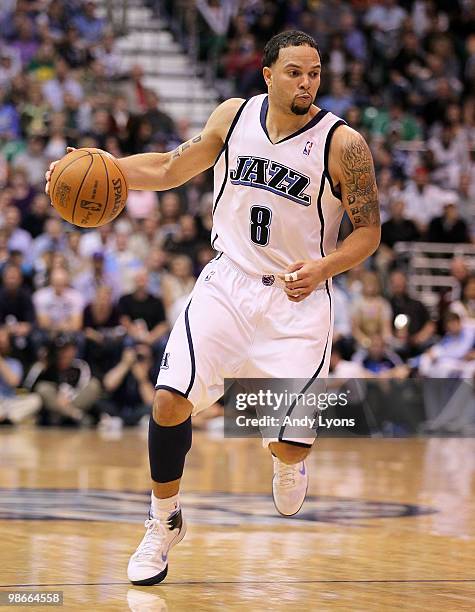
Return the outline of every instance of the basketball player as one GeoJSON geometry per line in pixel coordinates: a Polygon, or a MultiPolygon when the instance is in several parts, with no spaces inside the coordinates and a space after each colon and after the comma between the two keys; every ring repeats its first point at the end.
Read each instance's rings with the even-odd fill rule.
{"type": "MultiPolygon", "coordinates": [[[[305,378],[309,380],[328,375],[333,323],[331,278],[360,263],[375,251],[380,239],[378,197],[371,154],[363,138],[334,115],[313,105],[320,82],[321,61],[317,43],[303,32],[289,31],[274,36],[265,46],[262,71],[269,93],[248,99],[229,99],[212,113],[202,133],[170,153],[145,153],[118,160],[132,190],[165,190],[177,187],[214,165],[215,189],[212,245],[219,253],[200,275],[191,298],[173,328],[158,377],[149,434],[149,452],[153,492],[145,536],[129,562],[128,577],[136,585],[151,585],[161,582],[167,574],[169,549],[183,539],[186,529],[180,508],[179,486],[192,438],[191,416],[213,404],[223,393],[223,378],[305,378]],[[351,235],[336,249],[338,229],[345,210],[355,226],[351,235]]],[[[282,431],[278,440],[266,440],[274,462],[273,495],[278,512],[289,517],[300,509],[307,491],[308,475],[304,460],[315,439],[293,440],[282,431]]]]}

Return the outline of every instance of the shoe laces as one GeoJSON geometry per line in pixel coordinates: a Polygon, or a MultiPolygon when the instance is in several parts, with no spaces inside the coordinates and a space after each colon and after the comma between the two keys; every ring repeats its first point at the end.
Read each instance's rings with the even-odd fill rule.
{"type": "Polygon", "coordinates": [[[295,486],[296,482],[296,477],[297,473],[300,463],[294,464],[287,464],[277,460],[278,467],[277,465],[276,476],[278,480],[278,485],[282,488],[290,488],[295,486]]]}
{"type": "Polygon", "coordinates": [[[136,553],[136,561],[147,560],[156,556],[158,552],[166,542],[167,530],[166,526],[159,519],[149,518],[144,523],[147,531],[136,553]]]}

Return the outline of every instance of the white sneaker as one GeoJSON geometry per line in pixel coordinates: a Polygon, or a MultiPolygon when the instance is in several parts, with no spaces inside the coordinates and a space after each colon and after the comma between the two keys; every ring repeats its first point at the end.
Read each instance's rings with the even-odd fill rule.
{"type": "Polygon", "coordinates": [[[275,506],[278,512],[285,516],[291,516],[297,513],[303,505],[308,487],[308,475],[305,463],[304,461],[291,465],[281,462],[277,457],[273,456],[274,471],[273,482],[273,498],[275,506]]]}
{"type": "Polygon", "coordinates": [[[129,580],[136,585],[148,586],[159,583],[165,579],[168,569],[168,555],[170,548],[178,543],[184,538],[186,531],[186,524],[182,517],[181,510],[178,510],[165,521],[158,519],[150,518],[145,521],[146,533],[135,553],[130,558],[127,571],[129,580]]]}

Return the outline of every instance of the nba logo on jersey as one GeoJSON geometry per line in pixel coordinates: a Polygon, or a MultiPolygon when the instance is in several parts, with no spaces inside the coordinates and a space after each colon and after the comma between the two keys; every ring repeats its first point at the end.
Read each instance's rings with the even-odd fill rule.
{"type": "Polygon", "coordinates": [[[308,156],[309,155],[314,144],[314,142],[312,141],[307,141],[303,151],[303,154],[308,156]]]}

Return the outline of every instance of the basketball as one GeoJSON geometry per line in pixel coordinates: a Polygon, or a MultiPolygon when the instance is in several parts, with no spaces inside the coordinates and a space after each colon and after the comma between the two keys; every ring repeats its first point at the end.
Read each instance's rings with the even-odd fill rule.
{"type": "Polygon", "coordinates": [[[128,190],[124,175],[112,156],[106,152],[95,148],[82,148],[69,153],[58,163],[52,175],[50,189],[50,195],[53,206],[62,218],[75,225],[82,227],[95,227],[103,225],[111,221],[118,216],[123,209],[127,200],[128,190]]]}

